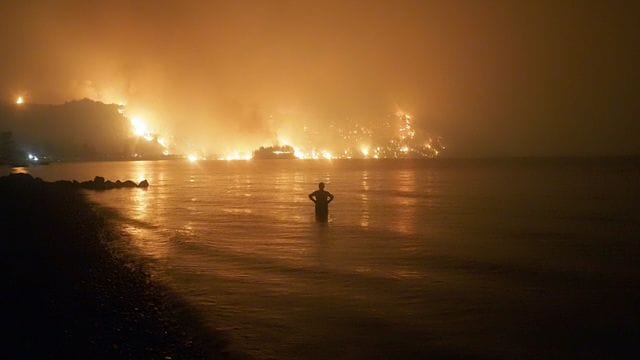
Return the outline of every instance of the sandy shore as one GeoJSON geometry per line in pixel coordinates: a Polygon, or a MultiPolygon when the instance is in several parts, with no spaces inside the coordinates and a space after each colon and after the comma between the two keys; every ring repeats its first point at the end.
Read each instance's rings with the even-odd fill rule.
{"type": "Polygon", "coordinates": [[[24,174],[0,177],[0,197],[2,204],[0,211],[0,270],[4,279],[1,300],[4,329],[2,351],[11,358],[39,357],[44,358],[229,358],[222,336],[205,327],[198,319],[197,313],[164,287],[152,281],[142,265],[134,260],[115,256],[109,249],[108,243],[114,239],[113,226],[86,201],[79,190],[61,183],[48,183],[24,174]]]}

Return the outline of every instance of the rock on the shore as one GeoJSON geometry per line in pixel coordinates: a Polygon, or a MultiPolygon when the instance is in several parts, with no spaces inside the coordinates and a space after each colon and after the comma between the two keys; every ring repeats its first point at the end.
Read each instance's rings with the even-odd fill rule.
{"type": "MultiPolygon", "coordinates": [[[[143,180],[138,184],[131,180],[122,181],[118,179],[114,182],[110,180],[105,180],[105,177],[97,176],[92,180],[79,182],[76,180],[59,180],[52,183],[60,186],[72,188],[80,188],[92,190],[106,190],[124,188],[141,188],[145,189],[149,187],[149,183],[147,180],[143,180]]],[[[12,174],[4,178],[10,181],[17,181],[34,180],[40,182],[45,183],[41,178],[34,178],[29,174],[12,174]]]]}
{"type": "Polygon", "coordinates": [[[96,186],[103,186],[105,182],[105,178],[100,176],[95,176],[93,182],[96,186]]]}
{"type": "Polygon", "coordinates": [[[137,187],[142,188],[148,188],[149,184],[147,180],[143,180],[138,186],[134,181],[128,180],[124,181],[118,180],[114,182],[110,180],[105,180],[105,178],[100,176],[96,176],[93,181],[85,181],[78,184],[81,188],[93,190],[106,190],[122,188],[133,188],[137,187]]]}
{"type": "Polygon", "coordinates": [[[128,180],[124,182],[123,182],[121,186],[124,187],[130,188],[134,187],[138,187],[137,186],[134,181],[128,180]]]}

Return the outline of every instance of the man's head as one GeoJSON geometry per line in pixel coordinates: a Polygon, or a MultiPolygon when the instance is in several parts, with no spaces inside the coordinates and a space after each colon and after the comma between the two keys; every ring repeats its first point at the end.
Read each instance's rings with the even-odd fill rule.
{"type": "Polygon", "coordinates": [[[322,182],[321,181],[318,185],[318,186],[320,190],[324,190],[325,186],[326,185],[322,182]]]}

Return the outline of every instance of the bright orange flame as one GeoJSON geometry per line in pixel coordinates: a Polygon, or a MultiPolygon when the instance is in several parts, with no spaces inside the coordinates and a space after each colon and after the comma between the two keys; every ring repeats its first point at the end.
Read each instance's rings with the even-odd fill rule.
{"type": "Polygon", "coordinates": [[[130,119],[131,125],[132,125],[134,134],[141,137],[149,134],[149,131],[147,126],[143,120],[139,117],[135,116],[130,119]]]}
{"type": "Polygon", "coordinates": [[[18,96],[15,103],[18,105],[20,105],[24,104],[24,98],[22,96],[18,96]]]}
{"type": "Polygon", "coordinates": [[[168,149],[168,144],[167,140],[163,137],[159,137],[157,140],[157,141],[160,145],[166,149],[167,147],[168,149]]]}
{"type": "Polygon", "coordinates": [[[307,157],[304,152],[296,148],[294,148],[294,156],[299,159],[305,159],[307,157]]]}
{"type": "Polygon", "coordinates": [[[194,154],[189,154],[187,157],[187,159],[191,162],[195,162],[199,160],[198,156],[194,154]]]}
{"type": "Polygon", "coordinates": [[[254,157],[251,153],[245,152],[232,151],[232,152],[226,154],[222,157],[218,159],[223,160],[232,161],[237,160],[250,160],[254,157]]]}

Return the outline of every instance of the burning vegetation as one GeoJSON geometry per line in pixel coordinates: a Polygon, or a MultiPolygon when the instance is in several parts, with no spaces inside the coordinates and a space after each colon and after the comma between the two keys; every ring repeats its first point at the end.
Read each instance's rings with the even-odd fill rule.
{"type": "Polygon", "coordinates": [[[339,122],[307,122],[296,119],[272,119],[262,141],[239,134],[230,134],[226,144],[208,144],[210,148],[223,147],[229,149],[221,153],[210,152],[205,147],[197,145],[184,138],[177,138],[167,133],[156,130],[157,121],[150,121],[139,113],[130,113],[124,105],[106,104],[89,100],[74,101],[59,105],[27,104],[21,96],[10,106],[0,107],[0,129],[13,131],[16,146],[20,149],[11,151],[21,154],[10,154],[8,144],[3,151],[3,162],[7,163],[9,158],[35,163],[34,157],[61,160],[156,159],[180,158],[194,162],[201,160],[302,159],[386,159],[409,158],[437,158],[445,148],[440,137],[423,134],[415,126],[413,116],[399,111],[380,120],[363,121],[343,120],[339,122]],[[34,154],[27,160],[28,154],[34,154]]]}
{"type": "MultiPolygon", "coordinates": [[[[440,137],[425,136],[419,133],[414,127],[412,117],[408,114],[399,112],[381,122],[362,123],[348,121],[342,126],[331,122],[328,127],[319,129],[304,125],[300,142],[294,142],[283,136],[278,139],[279,146],[273,147],[273,155],[280,155],[275,152],[282,152],[281,146],[287,146],[287,152],[292,152],[293,158],[304,159],[348,159],[357,158],[361,159],[434,158],[438,156],[445,148],[440,137]]],[[[260,148],[260,158],[265,158],[264,151],[270,148],[260,148]]]]}

